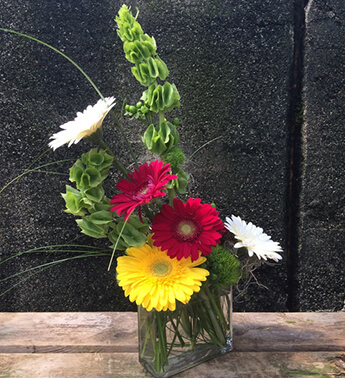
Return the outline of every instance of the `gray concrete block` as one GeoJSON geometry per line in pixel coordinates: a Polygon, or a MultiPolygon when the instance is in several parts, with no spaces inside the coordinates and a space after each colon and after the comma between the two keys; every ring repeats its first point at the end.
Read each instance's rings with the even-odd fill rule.
{"type": "MultiPolygon", "coordinates": [[[[187,160],[185,169],[193,176],[189,192],[194,197],[201,196],[205,202],[216,201],[222,217],[235,214],[261,227],[286,249],[286,194],[287,190],[289,81],[293,50],[293,7],[291,1],[196,1],[187,2],[133,1],[130,5],[140,7],[140,21],[145,31],[156,38],[159,53],[169,67],[171,81],[176,83],[182,98],[181,107],[175,114],[181,118],[182,146],[188,156],[206,142],[222,135],[222,139],[208,145],[192,159],[187,160]]],[[[49,136],[58,130],[60,124],[73,118],[76,112],[97,101],[97,95],[79,72],[62,58],[49,50],[24,39],[1,33],[0,63],[1,67],[1,156],[2,162],[1,183],[17,175],[46,149],[49,136]]],[[[113,95],[118,98],[117,111],[125,97],[130,102],[136,102],[143,88],[130,76],[130,65],[124,58],[121,42],[116,35],[113,19],[122,2],[64,1],[47,2],[42,0],[27,2],[19,0],[14,4],[0,5],[0,25],[31,34],[59,48],[80,64],[107,96],[113,95]]],[[[106,271],[107,259],[100,258],[94,261],[77,261],[55,267],[32,278],[4,297],[0,305],[1,311],[92,311],[125,310],[131,307],[116,286],[114,274],[106,271]]],[[[77,237],[79,233],[72,217],[63,213],[64,204],[58,194],[64,190],[66,176],[35,174],[28,175],[1,195],[1,249],[2,257],[14,252],[42,245],[62,243],[77,237]]],[[[260,311],[286,311],[287,284],[286,258],[280,266],[263,268],[257,277],[269,290],[251,287],[246,298],[235,306],[235,310],[260,311]]],[[[55,153],[49,152],[39,162],[70,158],[75,159],[89,147],[83,140],[77,146],[60,148],[55,153]]],[[[105,138],[126,164],[130,165],[121,136],[110,127],[111,120],[105,122],[105,138]]],[[[26,255],[12,261],[4,275],[44,262],[46,257],[26,255]]],[[[147,157],[137,132],[143,132],[143,127],[129,124],[128,134],[141,160],[147,157]]],[[[107,185],[109,196],[113,194],[118,176],[114,171],[107,185]]],[[[54,167],[54,171],[66,173],[71,163],[67,162],[54,167]]],[[[92,243],[84,237],[81,242],[92,243]]]]}
{"type": "Polygon", "coordinates": [[[297,275],[296,306],[301,310],[341,310],[345,295],[345,254],[344,250],[345,238],[345,209],[344,182],[345,172],[344,141],[345,53],[344,35],[345,29],[345,4],[341,1],[327,1],[315,0],[309,2],[306,13],[306,35],[304,61],[305,65],[304,72],[304,124],[302,130],[302,165],[299,234],[300,238],[297,275]]]}

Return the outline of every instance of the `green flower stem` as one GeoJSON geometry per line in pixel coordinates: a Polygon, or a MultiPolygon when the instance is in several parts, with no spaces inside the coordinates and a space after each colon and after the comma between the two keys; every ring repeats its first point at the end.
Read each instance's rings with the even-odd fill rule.
{"type": "Polygon", "coordinates": [[[166,191],[168,191],[169,203],[172,207],[173,203],[173,199],[176,198],[176,192],[174,188],[169,189],[166,191]]]}
{"type": "Polygon", "coordinates": [[[170,315],[169,320],[174,330],[174,336],[171,342],[171,344],[168,352],[168,356],[169,356],[172,349],[175,345],[175,341],[177,337],[178,338],[181,346],[183,348],[185,345],[185,343],[182,336],[181,335],[178,328],[180,323],[181,318],[178,316],[175,325],[174,320],[172,316],[171,317],[170,315]]]}
{"type": "Polygon", "coordinates": [[[205,285],[204,290],[201,294],[203,299],[203,305],[204,315],[206,315],[204,319],[208,327],[204,327],[211,338],[213,343],[216,345],[223,346],[227,340],[225,335],[226,329],[224,329],[224,319],[223,315],[220,315],[221,313],[220,305],[217,305],[211,292],[208,286],[209,285],[205,285]]]}
{"type": "Polygon", "coordinates": [[[164,121],[164,116],[165,116],[164,112],[159,112],[159,124],[163,123],[164,121]]]}
{"type": "Polygon", "coordinates": [[[222,325],[223,325],[225,328],[227,323],[220,305],[220,296],[215,297],[212,293],[208,285],[205,285],[205,289],[212,305],[216,313],[216,315],[220,320],[222,325]],[[216,299],[218,300],[216,303],[216,299]]]}
{"type": "Polygon", "coordinates": [[[18,180],[25,175],[31,172],[33,172],[37,171],[42,168],[55,164],[60,163],[71,161],[73,160],[71,159],[66,159],[64,160],[55,161],[53,162],[44,164],[32,169],[27,169],[21,174],[17,176],[0,189],[0,194],[9,186],[13,183],[18,180]]]}
{"type": "Polygon", "coordinates": [[[150,338],[152,335],[152,324],[155,318],[154,316],[148,316],[148,317],[146,320],[145,328],[146,332],[144,341],[141,353],[141,357],[143,358],[146,350],[147,343],[150,338]]]}
{"type": "Polygon", "coordinates": [[[157,341],[155,353],[155,370],[159,372],[164,372],[164,366],[168,364],[167,343],[165,328],[166,324],[166,317],[164,312],[160,311],[155,311],[157,322],[157,330],[158,334],[157,337],[157,341]]]}

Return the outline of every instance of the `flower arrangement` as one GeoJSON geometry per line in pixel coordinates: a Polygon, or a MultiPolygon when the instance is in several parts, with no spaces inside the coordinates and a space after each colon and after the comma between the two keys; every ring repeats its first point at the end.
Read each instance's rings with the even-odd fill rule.
{"type": "Polygon", "coordinates": [[[135,105],[128,104],[124,105],[124,116],[147,126],[141,139],[152,156],[152,161],[138,164],[134,158],[135,169],[129,172],[103,140],[102,124],[105,117],[111,113],[119,127],[120,123],[113,113],[115,97],[103,97],[93,106],[89,106],[73,120],[60,126],[61,130],[52,136],[49,146],[54,150],[65,145],[71,146],[84,138],[98,145],[82,155],[70,168],[69,177],[71,184],[66,186],[66,192],[62,194],[66,207],[66,212],[73,215],[83,234],[99,239],[108,239],[110,261],[109,270],[116,257],[117,282],[131,302],[135,302],[139,307],[139,320],[140,360],[155,376],[167,376],[176,372],[181,363],[180,352],[186,351],[191,365],[197,363],[190,353],[203,353],[201,360],[209,358],[217,353],[231,350],[231,287],[244,282],[244,288],[252,277],[255,269],[269,260],[277,262],[281,259],[282,248],[259,228],[233,215],[222,221],[215,204],[204,203],[201,198],[189,198],[185,201],[189,176],[183,169],[185,156],[179,145],[181,128],[179,119],[170,120],[169,112],[180,106],[180,96],[176,86],[167,81],[169,74],[167,66],[157,53],[156,40],[144,33],[137,19],[138,13],[134,16],[127,6],[123,4],[116,18],[118,36],[122,40],[125,57],[132,65],[131,72],[145,89],[141,97],[135,105]],[[111,167],[116,167],[124,177],[116,185],[117,192],[108,197],[103,186],[111,167]]]}

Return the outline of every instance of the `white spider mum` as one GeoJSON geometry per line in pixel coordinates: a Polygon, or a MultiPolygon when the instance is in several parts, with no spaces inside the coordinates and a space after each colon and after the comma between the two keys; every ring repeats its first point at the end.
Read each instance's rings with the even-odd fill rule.
{"type": "Polygon", "coordinates": [[[235,237],[238,241],[234,246],[236,248],[240,248],[245,247],[248,251],[249,256],[252,257],[254,253],[259,259],[267,260],[267,258],[277,261],[282,259],[281,255],[275,252],[282,252],[282,249],[279,243],[272,241],[270,236],[264,233],[262,228],[257,227],[250,222],[248,224],[239,217],[232,215],[231,218],[226,217],[225,228],[229,230],[235,237]]]}
{"type": "Polygon", "coordinates": [[[61,146],[68,143],[68,147],[79,142],[82,139],[91,135],[101,127],[104,119],[110,110],[115,104],[115,97],[108,97],[104,99],[100,99],[94,106],[89,105],[82,113],[78,111],[76,118],[72,121],[70,121],[60,126],[62,130],[52,135],[50,139],[53,140],[48,144],[54,151],[61,146]]]}

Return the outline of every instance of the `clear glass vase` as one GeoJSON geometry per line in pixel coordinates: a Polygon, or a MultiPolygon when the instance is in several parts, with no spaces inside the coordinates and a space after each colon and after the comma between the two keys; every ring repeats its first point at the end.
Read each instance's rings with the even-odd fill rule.
{"type": "Polygon", "coordinates": [[[232,288],[226,290],[210,286],[204,284],[201,291],[193,295],[189,303],[185,305],[178,303],[175,311],[148,311],[141,306],[138,307],[139,356],[140,363],[155,377],[169,377],[203,362],[228,352],[232,350],[232,288]]]}

